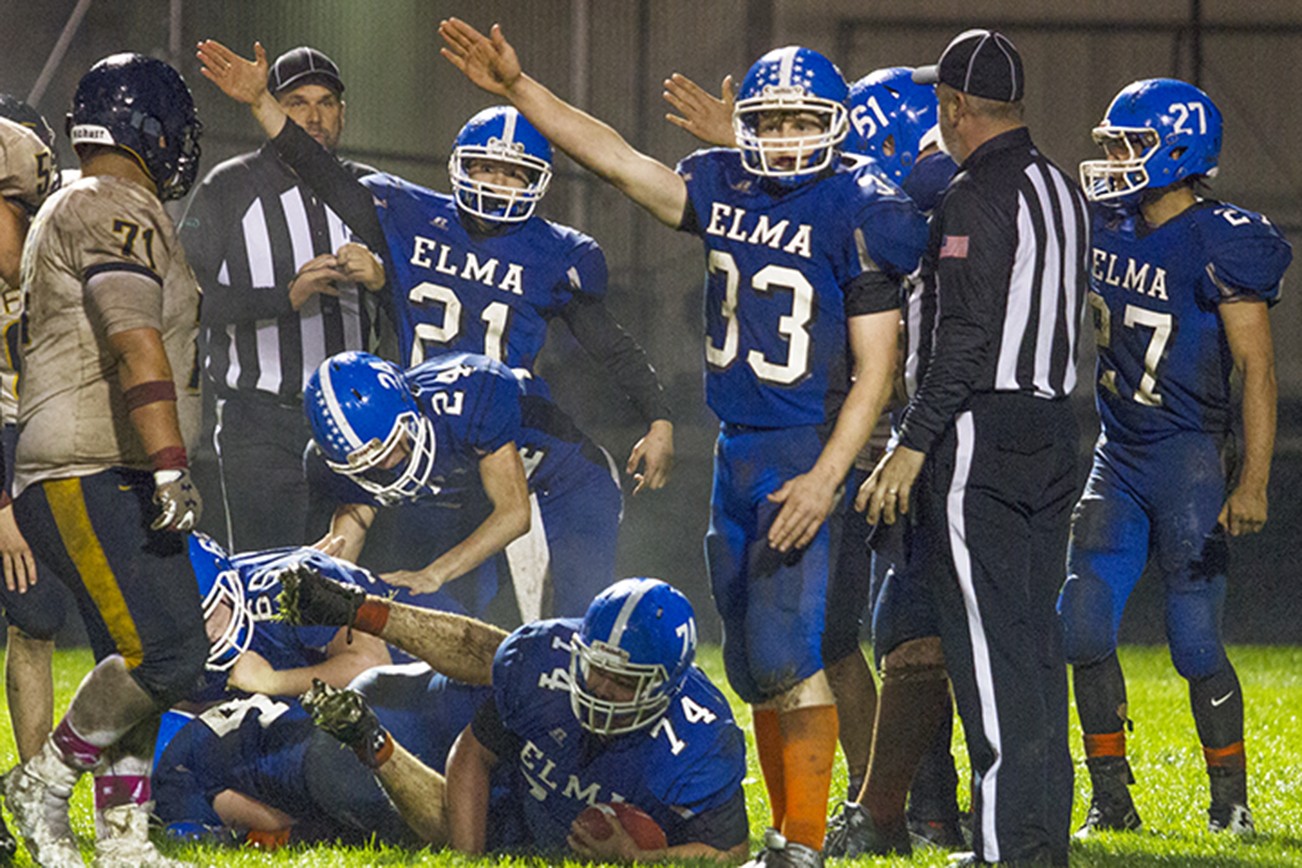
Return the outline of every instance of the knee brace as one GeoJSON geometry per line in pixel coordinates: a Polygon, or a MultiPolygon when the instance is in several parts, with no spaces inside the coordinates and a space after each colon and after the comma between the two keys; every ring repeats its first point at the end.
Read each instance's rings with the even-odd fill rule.
{"type": "Polygon", "coordinates": [[[1060,593],[1057,608],[1064,634],[1064,646],[1067,662],[1074,665],[1089,664],[1102,659],[1115,650],[1113,598],[1111,586],[1094,576],[1073,574],[1068,577],[1060,593]]]}

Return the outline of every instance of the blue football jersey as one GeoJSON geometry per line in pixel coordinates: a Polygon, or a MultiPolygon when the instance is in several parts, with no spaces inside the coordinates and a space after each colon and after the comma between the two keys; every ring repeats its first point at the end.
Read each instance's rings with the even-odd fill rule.
{"type": "MultiPolygon", "coordinates": [[[[585,475],[575,470],[575,462],[605,465],[602,453],[554,403],[522,385],[524,381],[500,362],[481,355],[463,353],[438,355],[405,372],[415,391],[417,403],[433,423],[435,434],[435,464],[427,489],[416,499],[457,503],[466,497],[467,490],[479,487],[478,460],[513,440],[519,450],[531,491],[565,488],[567,480],[586,479],[585,475]]],[[[346,477],[322,471],[324,461],[317,450],[309,453],[307,473],[313,484],[325,487],[337,501],[378,505],[375,499],[346,477]]]]}
{"type": "MultiPolygon", "coordinates": [[[[319,664],[326,659],[326,648],[340,628],[324,626],[292,626],[280,620],[276,599],[282,589],[278,576],[282,570],[304,563],[328,578],[364,588],[367,592],[386,596],[391,587],[372,576],[370,572],[347,561],[331,557],[311,547],[286,547],[235,554],[230,558],[244,586],[245,603],[251,614],[253,635],[247,649],[262,655],[275,670],[295,669],[319,664]]],[[[197,702],[208,702],[226,698],[230,695],[226,682],[229,672],[205,671],[202,688],[187,698],[197,702]]]]}
{"type": "MultiPolygon", "coordinates": [[[[706,247],[705,340],[707,402],[723,422],[770,428],[825,423],[850,385],[847,358],[847,298],[861,278],[879,271],[901,278],[914,270],[926,243],[926,223],[909,198],[878,173],[870,159],[845,157],[827,177],[790,190],[765,182],[744,168],[737,150],[717,149],[697,152],[682,161],[677,170],[685,181],[694,218],[682,226],[700,237],[706,247]]],[[[887,300],[885,310],[898,302],[892,294],[887,300]]]]}
{"type": "Polygon", "coordinates": [[[901,185],[904,190],[923,214],[929,214],[935,209],[951,179],[958,172],[958,167],[950,156],[942,152],[934,152],[917,161],[912,171],[903,181],[901,185]]]}
{"type": "Polygon", "coordinates": [[[402,360],[411,367],[436,354],[467,352],[486,355],[515,369],[531,370],[545,340],[548,320],[558,314],[577,293],[600,298],[606,291],[607,267],[604,255],[592,237],[536,216],[490,235],[468,232],[453,198],[383,173],[361,179],[372,193],[393,260],[386,265],[402,360]]]}
{"type": "Polygon", "coordinates": [[[1097,402],[1105,434],[1111,441],[1141,442],[1176,431],[1227,432],[1231,423],[1229,378],[1232,362],[1218,305],[1245,298],[1274,303],[1291,256],[1291,246],[1264,216],[1234,206],[1205,200],[1153,230],[1140,217],[1097,206],[1093,212],[1090,304],[1095,321],[1098,350],[1097,402]]]}
{"type": "Polygon", "coordinates": [[[572,822],[588,805],[623,800],[646,811],[665,830],[670,846],[685,843],[684,821],[726,803],[738,793],[746,767],[744,739],[723,696],[700,670],[693,667],[666,714],[650,727],[605,740],[583,730],[572,710],[568,688],[571,639],[581,626],[579,618],[534,622],[515,631],[499,647],[493,667],[493,693],[503,725],[520,740],[519,756],[499,758],[513,764],[518,776],[514,798],[523,813],[533,847],[545,851],[562,851],[572,822]]]}

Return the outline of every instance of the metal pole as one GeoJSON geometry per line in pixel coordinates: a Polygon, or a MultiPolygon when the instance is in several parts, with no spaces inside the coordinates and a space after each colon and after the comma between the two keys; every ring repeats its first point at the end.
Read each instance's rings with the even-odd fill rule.
{"type": "Polygon", "coordinates": [[[1197,87],[1202,88],[1203,59],[1202,54],[1202,29],[1201,0],[1191,0],[1190,9],[1191,63],[1192,67],[1191,74],[1191,82],[1197,87]]]}
{"type": "Polygon", "coordinates": [[[168,60],[174,68],[180,70],[182,65],[182,22],[183,0],[170,0],[169,21],[168,60]]]}
{"type": "MultiPolygon", "coordinates": [[[[590,39],[590,0],[571,0],[572,20],[570,77],[571,81],[571,101],[573,105],[586,110],[589,101],[590,87],[591,44],[590,39]]],[[[580,174],[577,183],[571,184],[569,216],[568,223],[573,226],[587,226],[588,186],[592,181],[591,176],[585,172],[580,174]]]]}
{"type": "Polygon", "coordinates": [[[39,103],[50,83],[56,70],[61,63],[80,24],[93,0],[79,0],[69,17],[42,70],[28,95],[26,102],[33,107],[38,107],[39,103]]]}

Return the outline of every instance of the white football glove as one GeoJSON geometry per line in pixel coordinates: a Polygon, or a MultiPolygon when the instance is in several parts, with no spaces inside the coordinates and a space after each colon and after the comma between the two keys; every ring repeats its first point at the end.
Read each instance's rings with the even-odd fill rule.
{"type": "Polygon", "coordinates": [[[187,468],[154,471],[155,489],[153,501],[162,511],[151,525],[151,530],[189,531],[195,528],[202,514],[203,505],[201,496],[191,477],[187,468]]]}

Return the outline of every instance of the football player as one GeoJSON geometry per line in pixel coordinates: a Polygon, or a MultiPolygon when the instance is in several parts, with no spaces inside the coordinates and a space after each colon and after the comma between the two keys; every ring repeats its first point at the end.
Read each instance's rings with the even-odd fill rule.
{"type": "MultiPolygon", "coordinates": [[[[174,836],[201,840],[242,841],[267,850],[292,842],[337,840],[360,845],[376,840],[393,844],[415,845],[420,839],[406,826],[368,767],[313,724],[298,702],[255,695],[226,701],[195,716],[177,711],[168,712],[160,729],[152,780],[157,816],[174,836]]],[[[349,687],[363,696],[381,724],[423,764],[442,774],[452,744],[491,692],[488,687],[459,684],[421,664],[376,667],[358,676],[349,687]]],[[[322,627],[299,627],[290,629],[318,630],[322,627]]]]}
{"type": "Polygon", "coordinates": [[[3,338],[3,354],[0,358],[0,419],[3,423],[0,453],[4,473],[0,504],[0,552],[5,580],[0,597],[8,624],[5,678],[8,706],[20,759],[25,761],[37,753],[53,725],[53,693],[51,671],[54,637],[63,624],[71,599],[60,581],[36,582],[36,566],[29,546],[17,525],[11,498],[17,430],[18,371],[22,308],[19,268],[29,224],[44,201],[61,186],[53,132],[44,118],[27,104],[9,94],[0,94],[0,255],[0,295],[3,299],[0,328],[3,338]]]}
{"type": "Polygon", "coordinates": [[[176,579],[191,572],[184,535],[200,518],[202,501],[189,475],[186,447],[198,433],[199,409],[194,366],[199,292],[162,202],[185,195],[198,170],[200,126],[189,89],[175,69],[156,59],[124,53],[97,62],[79,81],[69,117],[69,137],[81,161],[82,177],[47,200],[32,224],[22,270],[26,327],[15,479],[15,513],[43,570],[62,581],[77,598],[97,661],[42,749],[7,777],[5,789],[9,806],[35,861],[41,864],[82,865],[68,817],[68,797],[83,772],[96,767],[96,858],[98,865],[172,865],[147,839],[148,763],[159,714],[187,692],[203,668],[207,646],[196,585],[176,579]]]}
{"type": "Polygon", "coordinates": [[[556,619],[527,624],[509,635],[469,618],[390,602],[304,571],[285,575],[281,606],[291,620],[366,630],[420,655],[433,667],[468,683],[491,684],[491,693],[452,747],[445,776],[417,761],[353,692],[318,688],[302,698],[319,725],[349,745],[369,765],[409,826],[424,840],[472,853],[522,849],[552,857],[572,850],[590,859],[646,862],[696,858],[735,859],[745,855],[749,835],[742,781],[745,769],[744,739],[722,694],[693,663],[697,635],[691,605],[681,593],[658,579],[624,579],[595,597],[583,619],[556,619]],[[661,851],[641,851],[616,819],[611,837],[598,841],[574,822],[589,805],[622,800],[645,811],[665,832],[669,847],[661,851]],[[493,775],[509,771],[510,789],[490,792],[493,775]]]}
{"type": "MultiPolygon", "coordinates": [[[[849,773],[848,801],[861,805],[872,819],[872,834],[855,807],[832,823],[828,852],[843,855],[910,851],[905,816],[905,796],[914,780],[908,803],[908,831],[947,848],[963,846],[955,796],[957,777],[950,751],[952,714],[929,591],[894,568],[886,549],[899,546],[885,527],[870,560],[867,529],[857,513],[846,509],[842,543],[831,580],[823,650],[829,681],[837,700],[841,742],[849,773]],[[883,671],[883,697],[880,704],[859,642],[862,614],[871,605],[877,662],[883,671]],[[917,760],[932,729],[938,729],[920,767],[917,760]],[[849,822],[851,840],[843,838],[849,822]],[[870,767],[873,781],[865,787],[870,767]]],[[[875,70],[849,86],[849,129],[844,150],[872,158],[879,170],[908,194],[925,214],[931,212],[958,166],[940,149],[935,86],[914,84],[909,66],[875,70]]],[[[733,148],[731,79],[725,79],[716,98],[687,77],[676,73],[665,82],[665,99],[681,113],[667,119],[708,143],[733,148]]],[[[917,349],[923,335],[920,286],[910,281],[906,303],[906,355],[901,369],[905,396],[916,388],[917,349]]],[[[890,433],[890,419],[883,415],[847,477],[847,495],[853,498],[886,447],[890,433]]]]}
{"type": "Polygon", "coordinates": [[[1059,600],[1092,787],[1091,807],[1081,832],[1139,828],[1140,822],[1127,786],[1133,780],[1124,749],[1130,709],[1116,649],[1118,627],[1128,598],[1150,562],[1165,585],[1166,629],[1173,664],[1186,681],[1210,781],[1210,829],[1249,834],[1254,826],[1247,799],[1243,698],[1237,675],[1224,650],[1220,629],[1227,578],[1228,536],[1257,533],[1267,520],[1267,485],[1275,432],[1276,387],[1268,308],[1276,302],[1292,248],[1265,216],[1207,196],[1205,182],[1217,174],[1222,137],[1222,115],[1207,93],[1173,78],[1133,82],[1118,93],[1093,135],[1105,158],[1081,163],[1081,182],[1094,206],[1090,305],[1094,314],[1098,352],[1097,404],[1102,426],[1089,481],[1074,513],[1067,579],[1059,600]],[[1237,468],[1227,469],[1233,411],[1229,378],[1242,376],[1243,446],[1237,468]]]}
{"type": "Polygon", "coordinates": [[[276,697],[294,697],[310,689],[315,678],[340,688],[368,669],[393,662],[384,642],[369,636],[349,636],[347,631],[313,627],[293,627],[283,623],[273,602],[280,591],[279,575],[304,563],[330,578],[384,592],[384,587],[365,570],[313,548],[293,547],[228,555],[218,543],[198,531],[190,536],[190,555],[201,594],[205,623],[211,644],[203,687],[186,698],[191,702],[209,703],[240,693],[258,693],[276,697]]]}
{"type": "MultiPolygon", "coordinates": [[[[645,486],[656,489],[666,482],[673,455],[672,425],[661,387],[642,349],[615,321],[603,303],[607,280],[605,256],[591,237],[534,215],[552,177],[552,146],[512,107],[492,107],[475,114],[456,136],[448,166],[454,195],[439,193],[383,173],[357,181],[308,136],[287,123],[283,109],[267,91],[265,54],[255,46],[256,63],[245,60],[216,41],[199,45],[206,75],[234,99],[249,103],[276,150],[381,258],[373,262],[377,282],[387,285],[403,366],[414,366],[432,355],[458,351],[482,354],[503,362],[525,380],[530,390],[546,396],[546,386],[532,374],[551,319],[562,318],[587,351],[614,376],[648,424],[647,434],[636,443],[625,467],[638,478],[635,494],[645,486]]],[[[610,577],[585,585],[572,575],[553,585],[550,613],[578,616],[610,577]]],[[[538,586],[521,544],[507,551],[517,587],[538,586]]],[[[545,520],[540,523],[547,541],[553,538],[545,520]]]]}
{"type": "MultiPolygon", "coordinates": [[[[613,580],[621,495],[605,454],[575,428],[554,404],[537,394],[527,394],[521,381],[503,364],[480,354],[439,355],[405,372],[395,364],[364,353],[343,353],[326,360],[309,379],[303,400],[316,445],[309,459],[309,472],[319,477],[338,504],[329,533],[343,544],[338,553],[352,561],[360,552],[378,507],[403,505],[407,510],[455,508],[482,491],[492,509],[465,539],[415,569],[383,573],[382,580],[420,594],[432,594],[449,582],[474,571],[530,528],[531,497],[535,498],[546,535],[554,586],[605,587],[613,580]]],[[[447,594],[432,604],[481,612],[487,599],[458,603],[447,594]]]]}
{"type": "Polygon", "coordinates": [[[837,737],[837,716],[821,653],[829,569],[839,533],[842,482],[891,391],[900,279],[914,269],[925,241],[925,221],[902,193],[860,161],[842,162],[839,147],[848,129],[847,87],[838,69],[819,53],[793,46],[767,53],[749,69],[732,113],[738,150],[704,150],[685,159],[676,171],[638,152],[609,126],[565,103],[522,71],[514,50],[495,25],[489,39],[462,20],[442,21],[443,54],[478,86],[510,101],[556,146],[624,192],[666,225],[701,237],[707,258],[705,353],[707,401],[723,423],[716,449],[715,480],[706,552],[713,594],[725,625],[724,657],[730,682],[743,700],[753,705],[756,738],[774,820],[761,857],[768,864],[820,864],[827,798],[837,737]]]}

